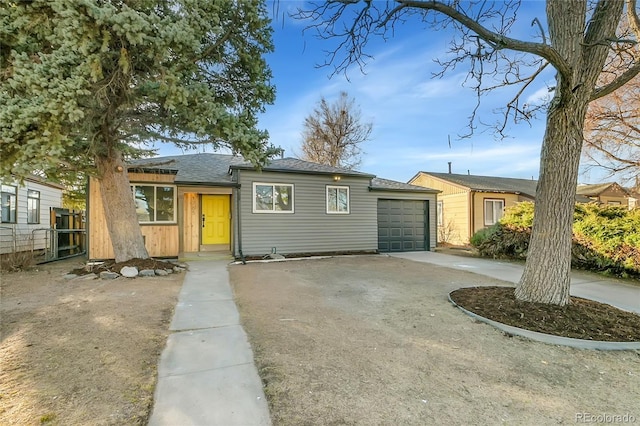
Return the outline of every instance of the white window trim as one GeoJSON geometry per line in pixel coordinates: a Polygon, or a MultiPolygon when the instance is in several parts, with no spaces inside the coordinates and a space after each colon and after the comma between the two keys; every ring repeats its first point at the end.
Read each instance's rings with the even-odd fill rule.
{"type": "Polygon", "coordinates": [[[287,183],[269,182],[253,182],[252,189],[252,212],[259,214],[293,214],[295,209],[295,194],[294,196],[295,189],[294,184],[287,183]],[[274,201],[272,201],[272,210],[258,210],[256,204],[256,186],[286,186],[291,188],[290,192],[291,196],[291,210],[276,210],[273,204],[274,201]]]}
{"type": "MultiPolygon", "coordinates": [[[[326,185],[326,189],[325,194],[326,214],[336,214],[341,215],[350,214],[350,190],[349,186],[326,185]],[[329,189],[335,189],[337,190],[342,189],[346,189],[347,193],[347,211],[331,211],[329,208],[329,189]]],[[[337,193],[336,196],[337,198],[337,193]]]]}
{"type": "Polygon", "coordinates": [[[505,201],[502,199],[493,199],[485,198],[484,200],[483,207],[484,225],[486,226],[490,226],[498,222],[500,220],[494,220],[495,218],[495,204],[499,202],[502,206],[500,211],[504,211],[505,205],[505,201]],[[487,202],[491,202],[494,206],[493,210],[494,214],[493,218],[489,218],[494,222],[490,222],[489,219],[486,214],[486,204],[487,202]]]}
{"type": "Polygon", "coordinates": [[[27,224],[40,224],[41,220],[41,192],[37,190],[27,189],[27,224]],[[36,222],[30,221],[29,222],[30,200],[37,200],[36,217],[36,222]],[[32,196],[31,193],[37,193],[37,197],[32,196]]]}
{"type": "MultiPolygon", "coordinates": [[[[153,221],[140,221],[137,223],[146,225],[149,224],[176,224],[177,222],[176,218],[177,212],[177,188],[175,185],[167,184],[160,184],[139,182],[137,183],[131,183],[132,195],[135,202],[135,188],[138,187],[149,186],[157,188],[158,187],[173,187],[173,220],[153,221]]],[[[154,189],[154,207],[153,205],[154,215],[157,211],[156,207],[157,199],[157,189],[154,189]]]]}
{"type": "MultiPolygon", "coordinates": [[[[9,220],[4,222],[0,217],[0,223],[14,224],[18,223],[18,218],[19,214],[18,209],[18,193],[19,191],[18,186],[14,185],[1,184],[0,192],[9,194],[9,196],[13,195],[15,201],[15,205],[13,206],[14,216],[15,216],[13,221],[9,220]],[[10,188],[14,188],[12,192],[10,188]]],[[[8,211],[11,212],[11,209],[8,211]]],[[[10,217],[10,212],[9,215],[10,217]]]]}

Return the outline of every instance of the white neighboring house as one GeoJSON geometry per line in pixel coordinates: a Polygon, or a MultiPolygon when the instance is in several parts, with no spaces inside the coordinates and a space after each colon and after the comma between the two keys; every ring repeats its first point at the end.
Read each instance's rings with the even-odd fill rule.
{"type": "Polygon", "coordinates": [[[0,254],[25,251],[48,249],[50,242],[50,235],[47,230],[51,228],[51,208],[62,208],[64,186],[58,184],[47,182],[43,179],[35,176],[24,179],[23,185],[15,181],[0,181],[1,188],[0,193],[0,254]]]}

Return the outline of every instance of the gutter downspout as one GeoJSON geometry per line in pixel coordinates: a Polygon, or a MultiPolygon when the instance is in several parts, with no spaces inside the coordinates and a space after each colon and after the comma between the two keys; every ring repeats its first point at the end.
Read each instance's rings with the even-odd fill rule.
{"type": "Polygon", "coordinates": [[[242,251],[242,237],[241,214],[241,187],[239,183],[240,179],[240,170],[236,168],[237,172],[237,179],[238,185],[236,189],[236,219],[238,242],[238,251],[242,261],[242,264],[245,265],[246,264],[246,260],[242,251]]]}
{"type": "Polygon", "coordinates": [[[470,191],[470,213],[469,234],[469,241],[474,234],[475,226],[475,195],[476,195],[475,191],[471,190],[470,191]]]}

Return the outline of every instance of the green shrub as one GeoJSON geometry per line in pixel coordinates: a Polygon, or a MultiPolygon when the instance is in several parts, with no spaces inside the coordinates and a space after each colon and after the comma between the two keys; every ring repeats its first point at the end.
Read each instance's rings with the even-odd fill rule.
{"type": "MultiPolygon", "coordinates": [[[[618,276],[640,276],[640,210],[627,210],[623,208],[610,206],[600,206],[593,204],[577,204],[574,215],[572,254],[572,263],[573,267],[601,272],[618,276]]],[[[471,243],[483,257],[504,258],[522,259],[526,258],[533,219],[533,203],[523,202],[507,209],[504,216],[498,224],[478,232],[471,239],[471,243]]]]}

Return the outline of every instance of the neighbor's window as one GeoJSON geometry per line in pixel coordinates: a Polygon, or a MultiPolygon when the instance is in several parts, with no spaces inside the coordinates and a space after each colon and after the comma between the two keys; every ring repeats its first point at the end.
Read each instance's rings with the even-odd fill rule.
{"type": "Polygon", "coordinates": [[[349,187],[343,186],[326,186],[326,212],[329,214],[347,214],[350,212],[349,193],[349,187]]]}
{"type": "Polygon", "coordinates": [[[176,191],[174,186],[152,185],[132,185],[132,191],[134,196],[136,207],[136,211],[139,223],[170,222],[175,222],[176,191]]]}
{"type": "Polygon", "coordinates": [[[253,213],[294,213],[293,184],[283,184],[257,183],[253,182],[253,213]]]}
{"type": "Polygon", "coordinates": [[[443,203],[442,201],[438,201],[437,204],[437,226],[443,226],[443,203]]]}
{"type": "Polygon", "coordinates": [[[40,192],[33,190],[27,190],[27,223],[32,224],[36,224],[40,223],[40,192]]]}
{"type": "Polygon", "coordinates": [[[484,199],[484,225],[492,225],[498,222],[502,218],[504,209],[504,200],[490,199],[484,199]]]}
{"type": "Polygon", "coordinates": [[[17,193],[17,187],[3,184],[1,187],[0,195],[1,215],[1,223],[16,223],[16,215],[17,193]]]}

